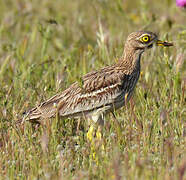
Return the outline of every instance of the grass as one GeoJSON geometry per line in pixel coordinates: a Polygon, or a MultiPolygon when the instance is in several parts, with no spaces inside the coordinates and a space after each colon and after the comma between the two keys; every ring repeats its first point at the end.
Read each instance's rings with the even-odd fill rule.
{"type": "Polygon", "coordinates": [[[67,0],[59,1],[39,0],[25,1],[1,0],[0,5],[0,140],[0,179],[122,179],[182,179],[186,178],[184,174],[186,167],[186,153],[185,149],[186,143],[186,99],[185,95],[186,81],[185,61],[186,37],[185,22],[186,14],[184,10],[177,8],[174,1],[167,0],[163,1],[127,0],[83,0],[73,1],[67,0]],[[86,121],[81,121],[79,133],[76,131],[77,121],[66,119],[62,121],[55,119],[46,120],[39,128],[33,127],[30,123],[17,127],[15,123],[21,116],[23,112],[55,94],[63,90],[75,81],[81,81],[81,76],[90,71],[101,68],[106,65],[113,64],[122,53],[124,41],[129,33],[144,28],[158,33],[161,39],[174,42],[175,46],[168,49],[158,48],[144,53],[142,61],[142,74],[136,88],[135,94],[127,106],[115,112],[120,128],[118,132],[117,124],[110,113],[106,118],[106,124],[103,130],[103,142],[105,150],[101,151],[99,142],[95,147],[97,163],[91,160],[91,147],[86,138],[86,134],[88,127],[86,121]]]}

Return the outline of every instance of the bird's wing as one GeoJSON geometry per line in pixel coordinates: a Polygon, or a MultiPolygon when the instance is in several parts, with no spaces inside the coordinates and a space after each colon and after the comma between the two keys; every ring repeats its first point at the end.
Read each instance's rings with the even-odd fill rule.
{"type": "Polygon", "coordinates": [[[77,82],[73,84],[63,92],[54,96],[37,107],[30,110],[27,115],[28,119],[31,120],[37,119],[41,117],[52,117],[58,112],[60,116],[71,116],[74,114],[87,111],[90,111],[109,104],[112,104],[114,99],[119,96],[121,92],[121,88],[124,89],[122,82],[125,81],[127,82],[128,75],[124,75],[122,71],[111,66],[104,68],[99,71],[89,73],[82,78],[82,84],[77,82]]]}

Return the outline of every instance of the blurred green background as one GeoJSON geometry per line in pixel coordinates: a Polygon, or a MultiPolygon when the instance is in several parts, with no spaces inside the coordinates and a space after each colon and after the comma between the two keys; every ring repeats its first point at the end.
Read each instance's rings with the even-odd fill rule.
{"type": "Polygon", "coordinates": [[[186,81],[185,61],[186,37],[186,10],[176,7],[175,1],[169,0],[158,0],[154,1],[142,0],[23,0],[0,0],[0,158],[0,179],[127,179],[184,179],[184,171],[186,167],[185,155],[186,135],[186,99],[185,95],[186,81]],[[80,132],[76,131],[77,121],[66,119],[62,121],[55,119],[48,120],[38,128],[34,127],[28,122],[23,126],[16,126],[16,122],[25,110],[27,110],[66,88],[72,83],[79,80],[83,74],[117,62],[123,51],[123,46],[127,36],[131,32],[143,29],[156,32],[161,40],[167,40],[174,43],[174,47],[166,49],[162,48],[156,48],[144,53],[142,60],[142,73],[132,100],[126,106],[115,113],[120,126],[120,133],[111,114],[107,116],[105,126],[103,130],[103,142],[105,150],[101,150],[99,142],[95,149],[96,161],[92,159],[90,144],[85,137],[88,127],[86,121],[81,121],[80,132]]]}

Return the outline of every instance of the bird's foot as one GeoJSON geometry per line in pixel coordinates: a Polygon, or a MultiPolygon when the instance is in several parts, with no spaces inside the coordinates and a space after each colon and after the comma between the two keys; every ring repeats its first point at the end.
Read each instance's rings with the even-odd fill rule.
{"type": "Polygon", "coordinates": [[[90,143],[90,161],[92,162],[96,162],[97,166],[99,164],[99,160],[100,148],[101,146],[101,151],[105,151],[103,150],[105,149],[103,144],[102,142],[102,138],[101,127],[98,127],[98,129],[95,134],[95,129],[93,125],[89,128],[88,134],[87,132],[87,138],[90,143]]]}

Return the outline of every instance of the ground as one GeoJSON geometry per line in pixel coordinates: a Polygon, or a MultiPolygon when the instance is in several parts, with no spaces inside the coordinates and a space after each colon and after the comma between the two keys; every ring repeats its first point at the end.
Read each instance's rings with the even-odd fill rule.
{"type": "Polygon", "coordinates": [[[185,149],[186,143],[186,99],[185,95],[186,83],[185,58],[186,50],[186,10],[176,7],[175,1],[167,0],[146,1],[142,0],[58,0],[54,1],[48,0],[30,0],[26,1],[18,0],[0,0],[0,158],[0,179],[127,179],[173,179],[184,179],[184,172],[186,168],[186,153],[185,149]],[[95,141],[94,150],[86,137],[88,126],[86,120],[81,120],[79,130],[77,130],[77,120],[55,118],[44,121],[39,128],[29,123],[16,126],[16,121],[21,117],[23,112],[55,94],[63,90],[75,81],[81,82],[81,76],[86,73],[114,63],[122,54],[124,43],[128,34],[141,29],[149,30],[158,33],[161,40],[167,40],[174,43],[174,47],[166,48],[155,48],[144,53],[141,64],[142,72],[133,97],[129,103],[115,113],[117,122],[110,113],[106,118],[106,122],[102,131],[103,135],[101,143],[95,141]]]}

